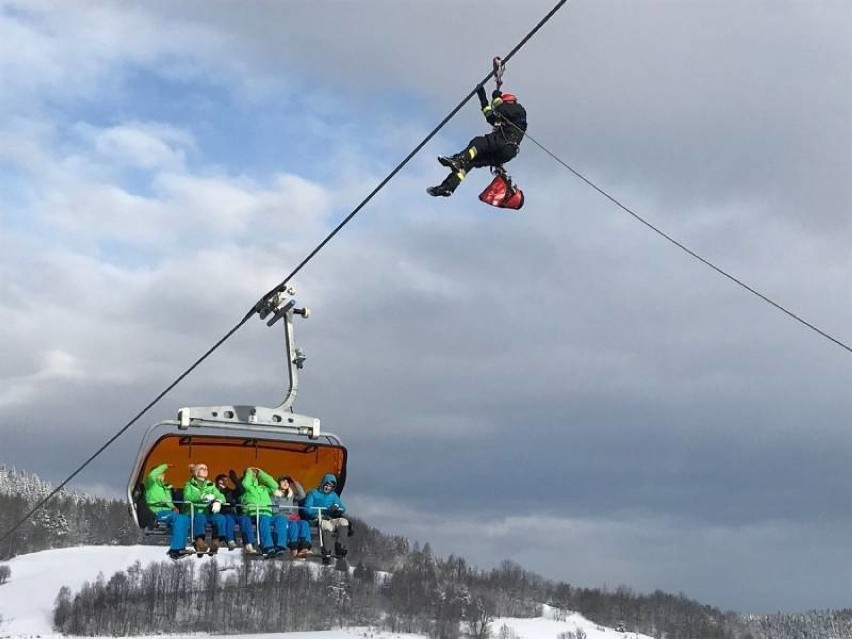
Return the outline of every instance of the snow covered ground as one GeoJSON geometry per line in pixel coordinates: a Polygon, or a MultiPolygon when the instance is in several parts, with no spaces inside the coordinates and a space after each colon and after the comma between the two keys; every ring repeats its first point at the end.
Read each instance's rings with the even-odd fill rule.
{"type": "MultiPolygon", "coordinates": [[[[59,590],[64,584],[76,592],[85,581],[94,581],[100,572],[107,578],[139,561],[144,565],[154,561],[169,561],[165,556],[165,548],[149,546],[84,546],[79,547],[44,551],[16,557],[5,563],[11,570],[11,577],[0,589],[0,638],[57,636],[52,629],[52,609],[59,590]]],[[[495,635],[503,625],[510,627],[519,639],[557,639],[561,633],[581,629],[588,639],[651,639],[647,636],[630,633],[621,633],[609,628],[603,628],[577,614],[566,615],[544,605],[542,617],[530,619],[501,618],[494,621],[492,631],[495,635]]],[[[331,631],[282,633],[274,635],[226,635],[221,639],[271,639],[278,637],[285,639],[425,639],[421,636],[377,631],[365,628],[350,628],[331,631]]],[[[241,552],[221,551],[215,560],[222,566],[241,562],[241,552]]],[[[206,557],[197,561],[212,561],[206,557]]],[[[169,635],[170,639],[184,635],[169,635]]],[[[192,558],[182,561],[196,561],[192,558]]]]}

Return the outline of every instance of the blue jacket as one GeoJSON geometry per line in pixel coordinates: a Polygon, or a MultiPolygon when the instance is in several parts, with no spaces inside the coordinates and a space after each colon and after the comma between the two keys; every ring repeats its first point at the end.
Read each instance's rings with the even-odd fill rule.
{"type": "Polygon", "coordinates": [[[317,518],[317,512],[315,508],[319,507],[323,509],[323,518],[337,517],[341,516],[345,510],[345,506],[337,493],[333,490],[328,493],[322,492],[322,486],[326,483],[332,483],[336,488],[337,480],[334,474],[325,474],[317,487],[309,491],[303,503],[303,516],[308,519],[313,520],[317,518]],[[332,510],[335,505],[337,509],[332,515],[332,510]]]}

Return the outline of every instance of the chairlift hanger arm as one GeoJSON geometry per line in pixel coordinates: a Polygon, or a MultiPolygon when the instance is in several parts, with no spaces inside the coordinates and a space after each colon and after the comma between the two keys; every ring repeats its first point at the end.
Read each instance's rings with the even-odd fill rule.
{"type": "Polygon", "coordinates": [[[289,387],[285,398],[277,408],[279,410],[291,410],[298,392],[298,370],[303,368],[306,357],[301,349],[295,346],[293,319],[293,315],[299,315],[305,319],[310,318],[310,310],[306,307],[296,309],[296,300],[292,297],[295,293],[295,289],[290,286],[266,299],[259,311],[259,316],[263,320],[268,317],[267,326],[271,326],[280,320],[284,319],[285,341],[288,366],[289,387]]]}
{"type": "Polygon", "coordinates": [[[296,308],[295,290],[289,287],[285,290],[278,292],[266,301],[259,313],[261,319],[269,318],[266,325],[271,326],[283,318],[289,384],[285,397],[279,405],[273,408],[258,406],[223,406],[182,408],[178,414],[179,428],[186,429],[195,423],[204,422],[225,427],[242,424],[247,428],[264,427],[286,430],[292,434],[306,435],[315,440],[321,435],[319,419],[295,414],[292,408],[298,392],[298,370],[303,368],[306,357],[301,349],[295,346],[293,315],[299,315],[306,319],[310,317],[310,310],[306,308],[296,308]]]}

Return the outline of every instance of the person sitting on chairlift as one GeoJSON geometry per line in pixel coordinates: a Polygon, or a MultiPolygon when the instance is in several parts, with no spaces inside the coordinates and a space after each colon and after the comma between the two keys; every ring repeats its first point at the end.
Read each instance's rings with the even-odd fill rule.
{"type": "Polygon", "coordinates": [[[144,494],[146,503],[156,518],[157,522],[167,525],[170,529],[171,533],[170,547],[167,554],[171,559],[177,559],[189,552],[185,549],[190,527],[190,520],[188,516],[180,513],[173,502],[172,491],[173,487],[167,483],[165,475],[171,464],[161,464],[152,469],[145,478],[144,485],[144,494]]]}
{"type": "Polygon", "coordinates": [[[334,474],[328,473],[322,479],[318,487],[310,490],[303,504],[303,515],[310,520],[315,520],[320,516],[322,535],[322,558],[323,564],[327,565],[331,563],[332,548],[332,536],[334,536],[334,553],[343,560],[346,556],[348,551],[348,538],[350,531],[349,521],[344,517],[345,507],[340,497],[335,491],[337,484],[337,479],[334,474]]]}
{"type": "Polygon", "coordinates": [[[290,476],[285,475],[278,478],[278,488],[273,494],[274,510],[285,517],[287,521],[287,544],[291,557],[295,559],[303,559],[311,555],[311,534],[309,522],[301,518],[299,504],[305,499],[306,494],[301,484],[290,476]]]}
{"type": "Polygon", "coordinates": [[[215,485],[225,498],[225,502],[220,511],[225,520],[225,533],[228,549],[233,551],[236,547],[235,532],[237,524],[240,529],[244,547],[252,542],[252,525],[251,518],[243,513],[240,506],[241,485],[235,471],[230,471],[235,479],[233,488],[229,483],[230,476],[223,473],[216,476],[215,485]]]}
{"type": "Polygon", "coordinates": [[[227,528],[225,518],[220,512],[222,504],[226,502],[226,498],[217,487],[215,483],[208,480],[209,471],[207,465],[203,463],[190,465],[191,478],[184,484],[183,495],[184,503],[183,512],[193,517],[194,546],[197,553],[204,553],[217,554],[221,542],[227,544],[226,532],[227,528]],[[212,522],[213,528],[210,545],[205,542],[207,521],[212,522]]]}
{"type": "MultiPolygon", "coordinates": [[[[287,522],[284,515],[273,515],[272,496],[279,486],[273,477],[258,467],[250,467],[246,469],[242,482],[243,492],[241,497],[245,513],[250,516],[257,527],[257,537],[259,541],[261,550],[264,556],[271,557],[286,552],[287,534],[287,522]]],[[[247,546],[245,550],[247,555],[253,554],[247,546]]]]}

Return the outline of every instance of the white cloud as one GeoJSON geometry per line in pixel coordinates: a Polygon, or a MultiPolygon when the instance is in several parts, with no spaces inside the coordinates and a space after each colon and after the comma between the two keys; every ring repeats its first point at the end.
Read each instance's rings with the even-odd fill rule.
{"type": "Polygon", "coordinates": [[[75,143],[70,149],[56,130],[31,120],[15,130],[0,134],[8,164],[18,170],[33,187],[24,205],[31,221],[37,225],[44,224],[63,235],[56,241],[76,243],[81,250],[91,252],[101,242],[117,242],[144,247],[152,257],[188,244],[192,246],[239,242],[247,233],[259,238],[280,238],[283,243],[305,233],[316,232],[326,219],[335,196],[322,185],[293,174],[278,173],[262,183],[251,177],[226,174],[220,167],[202,166],[192,169],[186,165],[186,153],[195,147],[193,136],[187,130],[159,123],[140,123],[132,121],[107,128],[79,122],[75,127],[75,143]],[[131,175],[126,171],[139,169],[131,175]]]}
{"type": "Polygon", "coordinates": [[[154,180],[154,188],[184,220],[178,223],[186,229],[199,228],[204,232],[222,236],[232,234],[257,233],[260,237],[263,233],[277,230],[290,236],[302,233],[324,218],[328,211],[329,196],[323,188],[302,178],[291,175],[277,175],[272,187],[264,187],[247,178],[207,177],[185,174],[163,173],[154,180]]]}
{"type": "Polygon", "coordinates": [[[31,405],[38,405],[39,394],[57,382],[70,381],[81,381],[86,378],[86,374],[82,367],[82,362],[72,354],[58,350],[49,350],[39,354],[39,363],[36,371],[28,375],[4,379],[2,389],[0,393],[0,410],[31,405]]]}
{"type": "Polygon", "coordinates": [[[194,147],[192,136],[186,131],[160,124],[149,124],[129,122],[116,126],[94,131],[94,149],[107,161],[144,169],[182,170],[186,160],[185,149],[194,147]]]}
{"type": "Polygon", "coordinates": [[[60,186],[55,191],[46,193],[41,208],[44,220],[65,234],[67,241],[74,237],[84,241],[104,239],[143,244],[170,243],[167,229],[175,214],[164,203],[151,198],[135,195],[114,184],[87,181],[82,179],[73,187],[65,191],[60,186]]]}
{"type": "Polygon", "coordinates": [[[143,67],[152,73],[186,79],[195,78],[239,80],[239,75],[230,63],[223,44],[223,36],[196,26],[192,20],[160,20],[137,8],[110,2],[91,3],[84,6],[59,5],[49,2],[6,2],[11,10],[0,13],[0,81],[4,87],[2,111],[24,113],[33,109],[40,112],[47,108],[46,101],[68,104],[111,99],[110,92],[121,90],[129,72],[143,67]]]}

